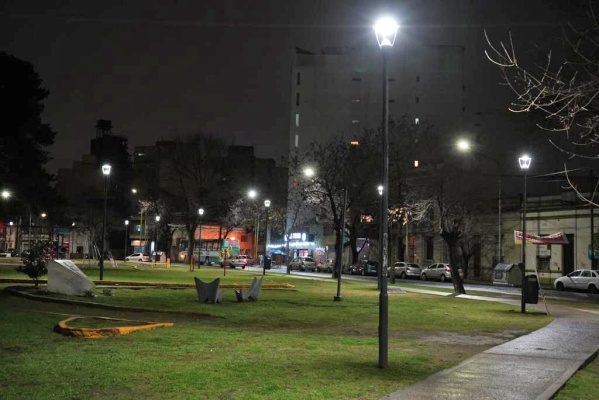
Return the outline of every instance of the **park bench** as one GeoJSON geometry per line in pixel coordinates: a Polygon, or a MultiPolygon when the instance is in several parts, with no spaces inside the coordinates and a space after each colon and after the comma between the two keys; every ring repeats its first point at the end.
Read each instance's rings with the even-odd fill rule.
{"type": "Polygon", "coordinates": [[[211,282],[207,283],[202,281],[195,276],[194,279],[198,295],[199,302],[206,303],[218,303],[222,300],[223,290],[219,289],[220,281],[220,277],[211,282]]]}
{"type": "Polygon", "coordinates": [[[261,288],[263,279],[262,276],[259,281],[255,276],[250,285],[249,289],[243,289],[235,290],[236,297],[239,302],[248,301],[257,301],[259,298],[261,288]]]}

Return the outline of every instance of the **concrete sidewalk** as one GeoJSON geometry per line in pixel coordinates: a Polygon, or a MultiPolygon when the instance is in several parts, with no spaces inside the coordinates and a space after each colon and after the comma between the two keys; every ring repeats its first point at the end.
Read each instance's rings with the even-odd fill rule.
{"type": "MultiPolygon", "coordinates": [[[[504,400],[550,399],[580,367],[584,365],[599,349],[599,312],[580,310],[571,307],[549,306],[549,312],[557,318],[547,326],[529,334],[490,349],[473,357],[450,369],[439,372],[418,383],[395,392],[383,398],[390,400],[448,399],[473,400],[499,399],[504,400]]],[[[518,305],[519,301],[488,297],[463,295],[458,297],[489,301],[497,301],[518,305]]],[[[528,304],[527,308],[545,312],[544,304],[532,305],[528,304]]]]}

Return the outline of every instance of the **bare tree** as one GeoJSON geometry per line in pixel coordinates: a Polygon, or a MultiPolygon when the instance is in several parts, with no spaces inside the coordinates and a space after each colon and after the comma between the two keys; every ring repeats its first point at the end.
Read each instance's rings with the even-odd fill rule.
{"type": "Polygon", "coordinates": [[[562,29],[562,45],[560,49],[552,49],[546,52],[545,61],[540,64],[533,62],[523,62],[511,34],[506,41],[493,42],[485,31],[488,48],[485,52],[488,59],[499,67],[505,83],[515,95],[509,109],[516,113],[538,111],[543,117],[543,121],[537,124],[540,128],[565,135],[567,146],[553,139],[549,139],[553,145],[570,157],[578,157],[595,159],[599,157],[594,148],[599,138],[599,22],[591,3],[586,24],[580,25],[568,22],[562,29]]]}

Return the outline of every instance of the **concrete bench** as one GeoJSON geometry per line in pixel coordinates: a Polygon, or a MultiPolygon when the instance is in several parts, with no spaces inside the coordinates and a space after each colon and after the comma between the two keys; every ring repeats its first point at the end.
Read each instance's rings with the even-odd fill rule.
{"type": "Polygon", "coordinates": [[[243,289],[235,290],[236,297],[239,302],[248,301],[257,301],[259,298],[261,288],[263,279],[262,276],[259,281],[255,276],[250,285],[249,289],[243,289]]]}
{"type": "Polygon", "coordinates": [[[211,282],[207,283],[202,281],[195,276],[194,279],[198,295],[199,302],[206,303],[218,303],[222,300],[223,292],[219,287],[220,283],[220,277],[211,282]]]}

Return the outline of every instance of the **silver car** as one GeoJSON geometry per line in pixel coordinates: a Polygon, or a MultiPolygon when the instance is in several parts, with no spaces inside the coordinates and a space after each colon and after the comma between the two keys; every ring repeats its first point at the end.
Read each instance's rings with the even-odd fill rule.
{"type": "MultiPolygon", "coordinates": [[[[395,276],[402,279],[411,278],[420,278],[421,270],[420,266],[416,263],[396,262],[394,265],[394,272],[395,276]]],[[[387,276],[390,276],[390,267],[387,271],[387,276]]]]}
{"type": "Polygon", "coordinates": [[[311,271],[313,272],[316,271],[316,265],[315,260],[310,257],[297,257],[292,260],[289,264],[290,270],[311,271]]]}
{"type": "Polygon", "coordinates": [[[554,286],[557,290],[562,291],[566,289],[580,290],[584,290],[594,294],[599,293],[599,272],[592,270],[575,270],[567,275],[556,279],[554,282],[554,286]]]}
{"type": "Polygon", "coordinates": [[[432,265],[422,270],[421,275],[421,279],[424,280],[432,279],[439,280],[443,282],[450,280],[452,280],[451,269],[449,264],[445,263],[437,263],[432,265]]]}

